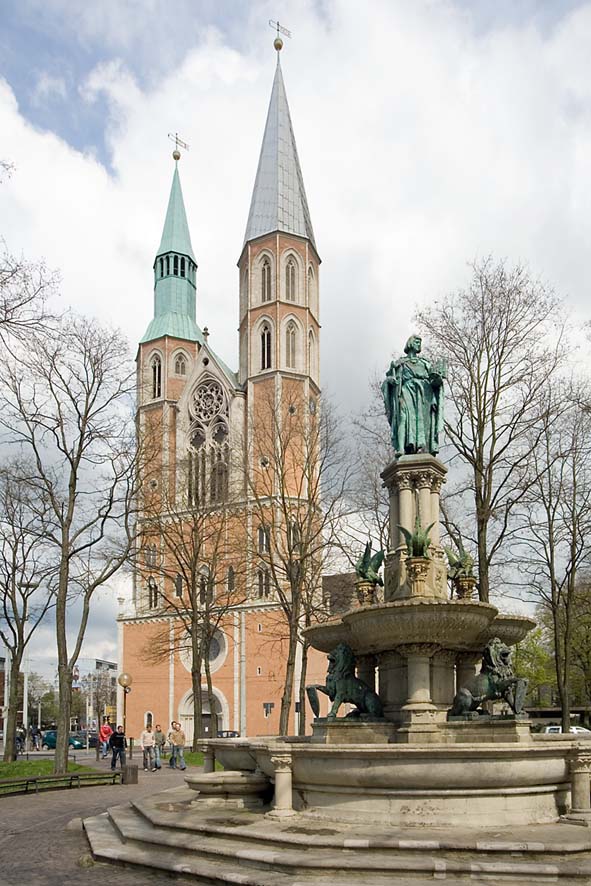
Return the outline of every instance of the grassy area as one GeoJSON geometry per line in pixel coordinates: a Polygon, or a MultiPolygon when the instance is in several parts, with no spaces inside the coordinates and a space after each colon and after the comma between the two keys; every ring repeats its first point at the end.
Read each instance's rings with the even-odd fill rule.
{"type": "MultiPolygon", "coordinates": [[[[0,780],[4,779],[34,776],[53,775],[53,760],[49,759],[42,760],[19,760],[12,762],[0,762],[0,780]]],[[[81,772],[92,773],[96,771],[90,767],[81,765],[73,762],[68,762],[68,772],[81,772]]],[[[0,796],[20,792],[19,785],[0,785],[0,796]]],[[[39,785],[39,790],[45,790],[61,786],[60,782],[54,782],[50,785],[39,785]]],[[[86,784],[92,784],[92,780],[86,784]]],[[[65,781],[63,786],[68,785],[65,781]]]]}
{"type": "MultiPolygon", "coordinates": [[[[39,760],[19,760],[12,762],[0,762],[0,779],[26,776],[49,775],[53,772],[53,759],[41,759],[39,760]]],[[[89,767],[83,766],[69,761],[68,766],[68,772],[84,771],[93,771],[89,767]]]]}
{"type": "MultiPolygon", "coordinates": [[[[189,750],[185,750],[184,755],[185,761],[188,766],[202,767],[204,763],[204,755],[200,752],[193,752],[189,750]]],[[[164,766],[168,765],[169,758],[168,756],[162,759],[162,765],[164,766]]],[[[216,770],[223,770],[223,766],[216,761],[216,770]]]]}

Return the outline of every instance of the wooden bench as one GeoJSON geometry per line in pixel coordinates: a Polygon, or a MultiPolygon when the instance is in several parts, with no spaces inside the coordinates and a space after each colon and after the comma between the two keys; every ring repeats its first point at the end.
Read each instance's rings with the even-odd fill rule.
{"type": "Polygon", "coordinates": [[[115,772],[74,772],[61,775],[45,775],[14,777],[0,780],[0,796],[18,793],[27,793],[34,788],[34,792],[38,794],[40,786],[49,789],[80,787],[84,785],[115,784],[121,782],[121,771],[115,772]],[[3,792],[2,787],[10,788],[10,791],[3,792]]]}

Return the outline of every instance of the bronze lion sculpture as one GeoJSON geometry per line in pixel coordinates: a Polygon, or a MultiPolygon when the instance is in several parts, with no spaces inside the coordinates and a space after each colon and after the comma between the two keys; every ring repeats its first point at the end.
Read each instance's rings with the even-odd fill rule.
{"type": "Polygon", "coordinates": [[[469,719],[478,717],[477,709],[488,700],[505,700],[515,715],[523,714],[523,707],[528,683],[526,679],[515,676],[511,663],[511,650],[498,637],[489,641],[483,652],[481,672],[472,679],[467,687],[460,687],[448,712],[448,718],[457,717],[469,719]]]}
{"type": "Polygon", "coordinates": [[[379,718],[383,716],[383,707],[380,699],[376,692],[369,687],[355,675],[355,657],[351,648],[346,643],[340,643],[328,656],[329,663],[325,685],[315,684],[305,688],[315,717],[319,717],[319,704],[318,691],[328,696],[332,703],[327,719],[336,719],[337,713],[342,704],[349,703],[357,707],[346,716],[351,717],[367,716],[379,718]]]}

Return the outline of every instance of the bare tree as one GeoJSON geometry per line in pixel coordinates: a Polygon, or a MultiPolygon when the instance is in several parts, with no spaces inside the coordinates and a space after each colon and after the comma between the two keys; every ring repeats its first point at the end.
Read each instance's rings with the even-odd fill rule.
{"type": "Polygon", "coordinates": [[[348,489],[350,471],[345,453],[345,437],[334,412],[326,401],[309,410],[309,401],[298,384],[290,385],[284,380],[281,399],[277,401],[275,390],[270,387],[259,393],[253,408],[260,411],[256,434],[246,449],[251,468],[247,473],[248,490],[254,533],[249,545],[250,559],[254,566],[251,588],[253,597],[262,601],[276,599],[283,614],[287,644],[287,657],[281,704],[279,732],[287,735],[293,695],[298,643],[302,644],[302,665],[300,673],[300,730],[304,729],[304,690],[308,648],[299,631],[325,610],[322,594],[322,575],[334,557],[340,553],[340,530],[350,512],[348,489]]]}
{"type": "Polygon", "coordinates": [[[47,585],[49,570],[48,545],[44,534],[52,529],[49,502],[46,493],[39,494],[30,484],[31,466],[22,460],[14,459],[0,469],[0,638],[9,652],[10,659],[9,696],[5,703],[9,712],[4,722],[4,761],[16,759],[16,739],[19,674],[24,655],[33,636],[53,603],[53,594],[47,585]]]}
{"type": "MultiPolygon", "coordinates": [[[[141,520],[141,546],[136,567],[139,584],[150,594],[157,594],[158,609],[168,611],[173,621],[173,650],[168,623],[160,635],[152,639],[146,653],[156,662],[177,651],[190,659],[194,710],[193,751],[203,733],[202,679],[205,675],[213,736],[217,733],[216,701],[211,676],[211,652],[218,630],[223,624],[231,608],[245,601],[245,561],[244,504],[231,488],[226,472],[214,485],[215,496],[210,494],[198,496],[196,486],[189,493],[192,470],[190,460],[186,457],[177,466],[175,482],[162,491],[144,492],[141,520]]],[[[149,490],[149,474],[144,487],[149,490]]]]}
{"type": "Polygon", "coordinates": [[[53,325],[55,318],[49,306],[49,299],[56,292],[57,274],[49,272],[44,262],[32,262],[16,257],[9,252],[4,243],[0,240],[0,341],[3,347],[13,352],[17,344],[25,345],[32,334],[38,335],[53,325]]]}
{"type": "Polygon", "coordinates": [[[488,602],[490,593],[490,570],[498,560],[503,544],[511,535],[511,517],[535,477],[530,472],[531,455],[536,451],[543,431],[540,417],[544,411],[546,387],[563,360],[564,321],[560,303],[551,291],[534,279],[523,266],[507,268],[503,262],[495,264],[490,258],[472,266],[473,275],[468,287],[417,313],[416,319],[429,338],[429,345],[447,360],[449,403],[446,424],[447,437],[455,453],[452,459],[458,463],[458,490],[473,528],[464,526],[467,536],[477,551],[480,601],[488,602]]]}
{"type": "Polygon", "coordinates": [[[129,362],[128,345],[119,333],[82,318],[62,320],[56,336],[34,336],[17,364],[11,361],[4,366],[5,383],[1,393],[0,425],[5,440],[17,445],[33,460],[34,472],[31,482],[40,496],[46,497],[51,508],[53,528],[45,535],[51,551],[54,574],[51,590],[55,595],[55,606],[60,706],[54,768],[59,773],[66,771],[70,718],[72,675],[84,639],[93,593],[113,576],[127,558],[133,535],[133,506],[137,464],[135,456],[131,396],[136,378],[129,362]]]}
{"type": "Polygon", "coordinates": [[[525,593],[550,612],[558,692],[561,701],[563,730],[567,731],[570,724],[571,684],[574,640],[580,595],[578,591],[583,570],[589,567],[591,550],[591,415],[579,408],[583,391],[562,385],[549,395],[548,408],[543,412],[539,430],[535,432],[536,445],[530,451],[533,480],[523,498],[520,512],[519,543],[513,550],[527,579],[525,593]]]}

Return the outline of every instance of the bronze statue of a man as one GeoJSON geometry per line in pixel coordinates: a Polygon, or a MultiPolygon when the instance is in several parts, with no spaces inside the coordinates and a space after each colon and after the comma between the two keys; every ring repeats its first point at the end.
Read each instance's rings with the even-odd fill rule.
{"type": "Polygon", "coordinates": [[[443,427],[443,382],[445,375],[444,366],[433,366],[424,358],[420,356],[422,341],[418,335],[412,335],[404,346],[405,356],[391,363],[381,387],[386,413],[391,429],[391,438],[396,457],[406,454],[425,452],[436,455],[439,450],[443,427]]]}

